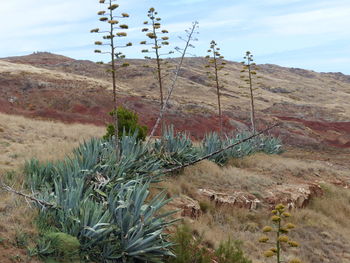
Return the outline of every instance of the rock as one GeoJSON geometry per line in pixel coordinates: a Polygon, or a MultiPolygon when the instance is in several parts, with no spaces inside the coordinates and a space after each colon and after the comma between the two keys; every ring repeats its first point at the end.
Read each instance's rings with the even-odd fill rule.
{"type": "Polygon", "coordinates": [[[176,208],[181,210],[179,216],[184,217],[189,217],[195,219],[199,217],[202,213],[200,206],[198,201],[184,195],[181,195],[181,196],[174,198],[169,205],[172,207],[176,208]]]}
{"type": "Polygon", "coordinates": [[[310,183],[311,184],[289,184],[277,185],[274,189],[269,191],[268,194],[271,195],[264,200],[272,207],[279,203],[283,203],[289,208],[302,208],[306,207],[312,198],[322,196],[323,194],[323,190],[319,185],[310,183]]]}
{"type": "Polygon", "coordinates": [[[240,192],[236,192],[232,194],[221,193],[208,189],[199,189],[198,192],[201,196],[204,196],[215,202],[218,205],[227,205],[240,208],[255,209],[257,209],[260,204],[260,200],[258,199],[253,195],[248,193],[240,192]]]}

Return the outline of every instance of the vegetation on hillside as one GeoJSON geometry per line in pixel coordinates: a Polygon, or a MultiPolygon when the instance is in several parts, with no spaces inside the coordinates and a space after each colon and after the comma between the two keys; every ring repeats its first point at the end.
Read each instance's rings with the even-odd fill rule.
{"type": "MultiPolygon", "coordinates": [[[[107,127],[107,133],[103,139],[93,139],[83,143],[62,160],[42,163],[35,159],[28,161],[24,168],[26,188],[32,190],[33,196],[22,194],[36,203],[39,213],[37,220],[39,235],[36,246],[30,250],[31,254],[43,258],[50,258],[56,260],[81,260],[95,262],[161,262],[167,258],[175,257],[172,248],[175,244],[170,241],[167,232],[169,228],[176,220],[171,217],[176,211],[164,211],[164,206],[171,201],[163,190],[154,196],[150,196],[151,184],[159,181],[167,174],[204,159],[209,158],[223,166],[231,157],[243,157],[256,152],[281,153],[281,142],[272,138],[253,134],[223,135],[218,72],[225,63],[217,60],[223,58],[220,54],[215,42],[211,43],[214,60],[215,78],[219,105],[220,125],[220,137],[214,132],[205,137],[200,145],[196,146],[186,132],[176,132],[173,126],[163,128],[163,133],[160,139],[144,143],[147,131],[146,127],[138,125],[138,115],[122,107],[117,107],[117,62],[125,57],[118,49],[129,46],[133,43],[119,43],[119,39],[127,36],[128,25],[120,23],[119,19],[129,18],[128,13],[114,14],[119,6],[115,0],[99,0],[105,9],[98,12],[99,21],[110,24],[107,30],[96,28],[90,32],[103,34],[103,41],[96,41],[95,45],[108,47],[107,52],[96,48],[95,53],[107,54],[111,60],[109,68],[113,90],[113,110],[111,114],[115,122],[107,127]]],[[[188,36],[172,85],[168,90],[168,95],[165,102],[163,95],[163,73],[161,48],[168,45],[168,31],[161,28],[160,18],[153,7],[147,12],[152,27],[143,29],[151,41],[152,51],[144,50],[145,53],[155,53],[157,79],[159,84],[161,105],[160,114],[155,126],[161,119],[177,80],[187,48],[191,46],[190,42],[194,40],[193,35],[197,27],[197,23],[187,32],[188,36]]],[[[222,243],[214,254],[203,249],[198,257],[203,257],[202,262],[208,262],[214,257],[221,262],[237,262],[236,257],[245,260],[237,243],[222,243]],[[201,253],[208,254],[205,258],[201,253]]],[[[10,187],[4,186],[6,190],[13,191],[10,187]]],[[[147,40],[141,44],[148,45],[147,40]]],[[[121,67],[128,66],[125,62],[121,67]]],[[[183,255],[177,255],[179,260],[183,255]]]]}
{"type": "Polygon", "coordinates": [[[257,74],[256,70],[257,68],[255,61],[254,63],[253,54],[249,51],[247,51],[244,57],[244,61],[242,62],[243,66],[243,68],[241,71],[242,73],[246,73],[246,75],[241,74],[241,77],[245,82],[248,86],[249,90],[250,103],[251,111],[251,125],[253,134],[257,133],[256,132],[256,114],[254,98],[254,90],[256,90],[256,88],[254,88],[253,82],[254,78],[257,74]]]}
{"type": "MultiPolygon", "coordinates": [[[[140,140],[145,140],[147,133],[148,129],[147,126],[140,125],[138,122],[138,116],[136,113],[129,110],[121,106],[117,108],[117,112],[118,118],[117,116],[118,124],[118,137],[121,137],[124,133],[128,135],[131,135],[137,132],[137,138],[140,140]]],[[[103,138],[108,139],[115,135],[115,125],[110,123],[107,127],[107,131],[103,138]]],[[[113,110],[110,114],[112,117],[116,114],[113,110]]]]}
{"type": "MultiPolygon", "coordinates": [[[[103,9],[97,13],[99,17],[99,21],[103,23],[108,23],[107,29],[103,29],[97,28],[91,30],[90,32],[93,33],[103,34],[103,41],[96,41],[95,44],[100,47],[103,46],[108,46],[107,52],[100,49],[96,49],[94,53],[108,54],[111,62],[109,70],[107,71],[111,73],[113,90],[113,112],[117,112],[118,105],[117,104],[117,80],[116,73],[117,67],[116,62],[125,58],[122,52],[118,51],[123,48],[132,46],[131,42],[125,42],[118,40],[128,36],[125,31],[130,27],[126,24],[122,24],[118,19],[124,19],[129,18],[129,14],[126,13],[116,14],[116,10],[118,9],[119,5],[116,0],[99,0],[99,3],[102,5],[103,9]]],[[[119,132],[118,123],[118,114],[113,114],[114,120],[114,126],[116,127],[114,130],[115,144],[117,155],[118,153],[118,130],[119,132]]],[[[122,67],[128,66],[128,63],[122,63],[121,66],[122,67]]],[[[98,63],[103,64],[103,61],[98,63]]]]}
{"type": "Polygon", "coordinates": [[[221,90],[223,89],[223,85],[221,80],[219,77],[219,72],[223,69],[226,62],[223,61],[224,57],[220,53],[220,49],[221,48],[217,47],[217,43],[213,40],[210,44],[210,48],[207,52],[210,54],[205,57],[208,59],[208,63],[206,67],[211,70],[207,71],[208,77],[208,78],[214,82],[214,87],[215,85],[216,90],[218,105],[219,124],[220,130],[220,137],[222,137],[223,133],[223,121],[222,117],[221,98],[221,90]]]}
{"type": "MultiPolygon", "coordinates": [[[[208,138],[199,146],[195,146],[186,133],[175,132],[173,127],[168,127],[160,139],[151,144],[146,144],[139,140],[136,132],[132,135],[123,134],[120,138],[120,155],[116,155],[113,140],[93,139],[82,144],[74,150],[72,155],[60,161],[41,163],[36,160],[32,160],[26,164],[25,169],[27,187],[37,193],[36,198],[52,205],[46,207],[40,211],[40,227],[42,236],[46,237],[48,233],[64,233],[78,239],[80,244],[80,250],[85,259],[96,260],[103,262],[118,262],[122,260],[126,262],[138,259],[147,262],[158,262],[165,256],[173,255],[169,249],[172,244],[168,242],[164,231],[174,221],[169,218],[174,212],[161,213],[161,208],[170,201],[163,191],[150,200],[149,195],[151,183],[159,180],[167,169],[190,162],[217,149],[213,147],[207,148],[208,138]]],[[[225,156],[214,160],[221,164],[230,157],[245,156],[258,151],[267,151],[271,153],[278,153],[282,150],[280,142],[262,137],[258,140],[248,141],[243,148],[237,147],[225,153],[225,156]],[[270,151],[273,146],[274,152],[270,151]]],[[[217,141],[218,135],[211,137],[217,141]]],[[[214,143],[209,138],[209,146],[214,143]]],[[[226,141],[236,140],[227,137],[226,141]]],[[[42,250],[38,246],[38,254],[42,250]]]]}

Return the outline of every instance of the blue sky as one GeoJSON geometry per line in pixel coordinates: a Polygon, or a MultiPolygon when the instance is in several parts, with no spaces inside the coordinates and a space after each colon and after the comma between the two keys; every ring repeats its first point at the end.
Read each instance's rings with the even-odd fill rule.
{"type": "MultiPolygon", "coordinates": [[[[129,58],[144,57],[139,51],[143,48],[136,44],[145,38],[140,30],[145,19],[148,8],[152,6],[156,8],[163,19],[164,28],[168,29],[174,47],[182,44],[177,37],[196,20],[200,23],[199,36],[194,53],[199,56],[204,56],[211,40],[215,38],[222,50],[222,54],[229,60],[240,61],[246,49],[252,51],[258,64],[269,63],[285,66],[302,68],[325,72],[342,72],[350,75],[350,0],[344,0],[192,0],[119,0],[120,11],[129,13],[129,40],[136,43],[133,47],[124,51],[129,58]]],[[[64,55],[79,59],[101,60],[100,56],[93,53],[94,47],[92,43],[99,37],[89,33],[90,29],[103,26],[98,22],[96,13],[101,9],[97,0],[12,0],[0,2],[0,22],[1,26],[0,57],[29,54],[35,51],[47,51],[64,55]]]]}

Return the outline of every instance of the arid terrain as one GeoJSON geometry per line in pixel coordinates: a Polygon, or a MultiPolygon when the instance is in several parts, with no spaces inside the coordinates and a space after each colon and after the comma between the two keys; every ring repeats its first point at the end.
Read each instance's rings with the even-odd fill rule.
{"type": "MultiPolygon", "coordinates": [[[[282,155],[255,154],[241,159],[232,159],[223,168],[210,161],[203,161],[159,183],[154,189],[165,188],[174,201],[169,204],[170,209],[179,209],[178,215],[203,237],[203,242],[209,247],[216,247],[220,241],[230,238],[243,241],[244,252],[256,263],[267,262],[260,254],[264,249],[257,241],[261,235],[261,228],[268,223],[270,209],[279,202],[284,202],[291,208],[292,222],[298,226],[291,236],[301,244],[301,249],[291,249],[288,257],[297,256],[305,263],[350,263],[350,257],[350,119],[350,77],[339,73],[321,73],[272,65],[259,65],[258,73],[261,77],[256,96],[259,129],[277,121],[282,124],[272,132],[281,137],[286,146],[282,155]]],[[[38,53],[27,56],[0,59],[0,179],[17,189],[23,189],[24,178],[21,173],[25,160],[35,157],[43,161],[61,159],[85,139],[102,136],[105,131],[105,124],[110,121],[107,114],[112,108],[111,87],[105,67],[89,61],[80,61],[48,53],[38,53]]],[[[174,123],[176,129],[189,131],[194,139],[201,138],[206,131],[217,130],[216,95],[205,74],[205,60],[201,58],[187,58],[166,117],[167,122],[174,123]]],[[[32,246],[37,232],[33,220],[36,214],[26,201],[12,194],[0,192],[0,262],[40,262],[29,256],[25,248],[32,246]]],[[[139,113],[141,123],[151,126],[154,122],[158,111],[158,89],[149,68],[145,68],[143,60],[130,60],[130,68],[122,68],[118,71],[120,82],[118,87],[119,103],[139,113]]],[[[241,64],[229,61],[222,76],[226,83],[223,94],[223,103],[226,131],[245,130],[249,125],[249,98],[245,89],[239,88],[241,64]]]]}
{"type": "MultiPolygon", "coordinates": [[[[27,56],[7,58],[0,60],[0,112],[71,122],[89,123],[103,125],[108,121],[108,112],[112,109],[111,86],[105,67],[89,61],[78,61],[65,57],[48,53],[38,53],[27,56]]],[[[258,124],[260,128],[277,121],[282,123],[279,132],[285,142],[293,145],[318,147],[333,146],[340,148],[350,148],[350,123],[348,117],[350,113],[350,76],[339,73],[321,73],[293,68],[285,68],[274,65],[259,65],[258,76],[256,87],[256,101],[258,124]]],[[[168,123],[174,123],[177,129],[189,131],[194,138],[201,138],[206,131],[217,129],[216,93],[205,73],[206,60],[202,58],[188,58],[182,71],[171,102],[167,116],[168,123]]],[[[149,126],[154,123],[159,107],[158,90],[152,71],[143,60],[129,60],[130,67],[118,69],[118,91],[119,103],[139,113],[141,122],[149,126]]],[[[228,62],[221,76],[225,84],[222,94],[222,102],[224,113],[224,124],[226,132],[245,129],[249,123],[249,105],[248,88],[239,88],[244,84],[240,79],[241,63],[228,62]]],[[[170,60],[170,65],[175,66],[177,59],[170,60]]]]}

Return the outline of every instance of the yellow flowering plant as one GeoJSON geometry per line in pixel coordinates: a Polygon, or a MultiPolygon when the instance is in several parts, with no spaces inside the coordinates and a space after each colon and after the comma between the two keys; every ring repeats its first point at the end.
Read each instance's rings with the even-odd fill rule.
{"type": "MultiPolygon", "coordinates": [[[[267,226],[263,227],[262,232],[265,234],[271,233],[274,237],[274,239],[270,238],[266,235],[259,238],[259,242],[265,244],[274,244],[275,246],[263,252],[263,255],[267,258],[276,258],[277,263],[287,262],[281,259],[282,246],[294,248],[299,247],[299,244],[295,241],[289,239],[288,234],[291,230],[295,228],[294,224],[287,222],[283,222],[292,215],[285,211],[285,206],[282,204],[278,204],[272,212],[272,215],[270,219],[272,223],[272,226],[267,226]]],[[[288,263],[301,263],[300,259],[293,259],[288,263]]]]}

